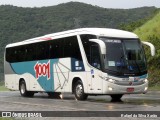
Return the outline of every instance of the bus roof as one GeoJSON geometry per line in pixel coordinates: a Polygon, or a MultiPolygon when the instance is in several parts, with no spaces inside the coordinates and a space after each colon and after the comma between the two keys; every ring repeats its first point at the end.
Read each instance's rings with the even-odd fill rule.
{"type": "Polygon", "coordinates": [[[139,37],[135,34],[131,32],[115,29],[107,28],[106,28],[81,28],[77,29],[71,30],[60,32],[49,34],[43,36],[30,39],[15,43],[9,44],[5,47],[10,47],[17,46],[21,45],[26,44],[37,42],[49,40],[54,40],[54,39],[66,37],[80,34],[91,34],[99,36],[111,37],[116,38],[137,38],[139,37]]]}

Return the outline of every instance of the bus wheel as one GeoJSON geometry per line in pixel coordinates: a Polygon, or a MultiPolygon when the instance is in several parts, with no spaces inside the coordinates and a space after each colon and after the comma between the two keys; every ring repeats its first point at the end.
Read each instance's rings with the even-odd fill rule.
{"type": "Polygon", "coordinates": [[[60,96],[61,93],[57,92],[47,92],[49,98],[52,98],[61,99],[60,96]]]}
{"type": "Polygon", "coordinates": [[[114,95],[110,95],[112,99],[111,101],[114,102],[118,102],[116,101],[120,102],[123,95],[124,94],[112,94],[114,95]]]}
{"type": "Polygon", "coordinates": [[[26,84],[24,80],[20,82],[19,88],[21,96],[26,97],[33,97],[34,93],[35,92],[29,91],[27,91],[26,86],[26,84]]]}
{"type": "Polygon", "coordinates": [[[88,96],[88,95],[84,93],[84,88],[82,83],[79,79],[79,81],[77,81],[74,87],[74,93],[77,100],[86,100],[88,96]]]}

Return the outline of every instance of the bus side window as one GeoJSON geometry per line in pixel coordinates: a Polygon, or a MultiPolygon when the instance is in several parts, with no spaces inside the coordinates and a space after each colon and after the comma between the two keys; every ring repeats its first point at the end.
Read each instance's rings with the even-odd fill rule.
{"type": "Polygon", "coordinates": [[[81,61],[82,59],[79,46],[78,41],[76,36],[73,36],[65,38],[64,43],[64,57],[69,57],[74,58],[81,61]]]}
{"type": "Polygon", "coordinates": [[[90,43],[89,39],[94,39],[98,38],[94,35],[82,35],[80,36],[82,41],[82,42],[86,55],[87,59],[89,64],[92,65],[91,58],[91,49],[90,51],[91,41],[90,43]]]}
{"type": "Polygon", "coordinates": [[[37,50],[36,54],[36,58],[34,59],[39,60],[49,59],[49,51],[48,46],[49,48],[48,44],[49,43],[45,41],[45,42],[36,43],[36,52],[37,50]]]}
{"type": "Polygon", "coordinates": [[[48,51],[49,49],[48,54],[48,58],[51,59],[63,58],[63,49],[64,45],[63,47],[64,39],[65,38],[59,38],[61,39],[57,39],[49,41],[47,45],[48,49],[46,48],[48,51]]]}
{"type": "Polygon", "coordinates": [[[11,47],[12,48],[6,48],[6,61],[8,62],[12,62],[10,63],[14,62],[15,54],[15,49],[11,47]]]}
{"type": "Polygon", "coordinates": [[[52,56],[55,54],[52,54],[53,49],[54,51],[53,47],[53,43],[52,45],[50,41],[48,45],[49,53],[49,57],[47,58],[51,59],[55,58],[52,56]]]}
{"type": "Polygon", "coordinates": [[[73,56],[72,55],[73,50],[72,50],[74,46],[73,47],[72,38],[65,38],[64,43],[64,51],[63,49],[64,53],[63,51],[64,55],[64,58],[69,57],[73,56]]]}
{"type": "Polygon", "coordinates": [[[24,46],[21,46],[17,47],[17,55],[16,53],[17,57],[17,62],[21,62],[25,61],[25,47],[24,46]]]}
{"type": "Polygon", "coordinates": [[[91,53],[90,51],[91,54],[90,57],[91,55],[90,60],[90,64],[94,67],[98,69],[101,69],[100,54],[99,47],[97,44],[91,42],[92,46],[91,44],[90,49],[91,53]]]}
{"type": "Polygon", "coordinates": [[[5,58],[7,62],[11,62],[11,59],[10,48],[6,48],[5,58]]]}
{"type": "Polygon", "coordinates": [[[36,60],[36,56],[37,58],[36,54],[38,51],[36,49],[36,43],[32,44],[29,44],[25,46],[25,50],[26,48],[25,53],[26,53],[25,56],[25,61],[32,61],[36,60]]]}
{"type": "Polygon", "coordinates": [[[14,62],[21,62],[25,61],[25,56],[24,52],[25,50],[23,46],[18,46],[20,47],[15,47],[7,48],[6,51],[6,61],[11,62],[11,63],[14,62]]]}

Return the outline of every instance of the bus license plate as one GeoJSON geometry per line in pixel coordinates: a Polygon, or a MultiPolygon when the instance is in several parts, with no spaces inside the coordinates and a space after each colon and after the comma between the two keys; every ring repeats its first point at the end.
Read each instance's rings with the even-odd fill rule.
{"type": "Polygon", "coordinates": [[[134,92],[134,88],[127,88],[127,92],[134,92]]]}

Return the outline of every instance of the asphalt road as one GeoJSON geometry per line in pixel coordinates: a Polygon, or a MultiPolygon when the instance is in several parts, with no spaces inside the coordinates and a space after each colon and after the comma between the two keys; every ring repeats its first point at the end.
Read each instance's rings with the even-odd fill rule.
{"type": "MultiPolygon", "coordinates": [[[[47,97],[49,96],[45,93],[41,93],[35,94],[36,95],[32,98],[25,98],[20,96],[19,91],[11,91],[7,92],[0,92],[0,111],[132,111],[160,111],[160,92],[150,92],[146,94],[134,95],[124,95],[122,99],[122,101],[116,102],[111,102],[111,100],[110,96],[89,96],[87,100],[85,101],[76,101],[73,95],[71,94],[63,94],[63,99],[52,99],[47,97]]],[[[129,119],[136,119],[141,120],[146,119],[150,120],[151,119],[155,119],[159,120],[160,119],[155,116],[153,116],[149,118],[147,116],[147,118],[143,116],[139,118],[127,117],[119,118],[118,119],[124,119],[122,120],[129,119]]],[[[89,118],[95,120],[95,117],[91,118],[91,117],[89,118]]],[[[109,118],[112,119],[116,119],[118,118],[109,118]]],[[[98,119],[103,119],[102,117],[98,119]]],[[[63,118],[63,119],[67,119],[67,118],[63,118]]],[[[70,118],[68,118],[68,119],[72,119],[70,118]]],[[[83,118],[78,118],[81,119],[83,118]]]]}

